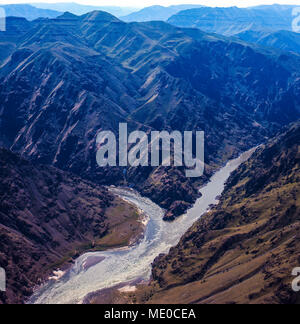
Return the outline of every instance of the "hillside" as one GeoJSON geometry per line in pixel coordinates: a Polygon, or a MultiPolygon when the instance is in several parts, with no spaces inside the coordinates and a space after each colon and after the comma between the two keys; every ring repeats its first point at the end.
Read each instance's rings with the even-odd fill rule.
{"type": "Polygon", "coordinates": [[[0,45],[8,49],[2,54],[0,72],[0,144],[21,154],[25,158],[75,173],[84,178],[100,184],[126,184],[134,187],[178,217],[180,204],[186,208],[194,202],[198,194],[198,186],[209,178],[215,170],[237,154],[263,142],[283,126],[300,118],[300,59],[298,55],[262,48],[219,36],[207,34],[195,29],[181,29],[162,22],[138,23],[125,23],[108,13],[96,11],[82,16],[77,16],[67,13],[55,19],[30,22],[23,19],[8,18],[8,30],[0,35],[0,45]],[[172,168],[98,168],[96,162],[96,138],[99,130],[113,130],[117,135],[119,122],[128,122],[128,132],[139,129],[148,132],[152,130],[205,131],[206,172],[203,178],[194,180],[186,178],[184,170],[172,168]]]}
{"type": "Polygon", "coordinates": [[[298,122],[283,134],[257,150],[251,158],[231,175],[219,205],[204,216],[187,232],[176,247],[172,248],[168,255],[158,257],[154,262],[152,271],[153,279],[150,286],[141,288],[135,295],[135,301],[146,303],[172,304],[183,303],[220,303],[225,304],[246,303],[272,303],[289,304],[300,303],[299,296],[292,291],[291,284],[294,277],[291,276],[292,270],[300,264],[300,239],[299,235],[300,225],[300,123],[298,122]]]}
{"type": "Polygon", "coordinates": [[[300,54],[300,34],[288,31],[280,31],[272,33],[264,32],[249,31],[251,30],[235,35],[235,36],[242,40],[247,42],[256,44],[267,47],[274,48],[284,51],[289,51],[294,52],[300,54]]]}
{"type": "Polygon", "coordinates": [[[54,168],[38,165],[33,165],[16,155],[4,149],[0,149],[0,243],[0,266],[6,270],[7,280],[7,293],[0,293],[0,303],[23,303],[32,293],[35,286],[48,278],[52,271],[67,263],[84,251],[127,245],[133,239],[140,234],[141,228],[139,224],[137,210],[118,198],[112,195],[104,188],[90,183],[68,173],[65,173],[54,168]]]}
{"type": "Polygon", "coordinates": [[[292,11],[295,6],[289,6],[273,5],[271,6],[267,6],[244,8],[233,7],[227,8],[215,8],[205,7],[196,9],[184,10],[174,15],[168,19],[169,23],[179,27],[199,28],[203,31],[211,33],[215,33],[227,36],[231,36],[250,30],[255,31],[274,32],[283,30],[292,31],[292,22],[293,20],[292,11]]]}

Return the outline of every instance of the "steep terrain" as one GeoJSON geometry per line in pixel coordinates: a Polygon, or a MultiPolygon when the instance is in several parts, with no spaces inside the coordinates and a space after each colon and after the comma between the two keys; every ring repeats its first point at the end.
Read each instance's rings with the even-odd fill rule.
{"type": "Polygon", "coordinates": [[[300,118],[300,59],[298,55],[260,48],[220,36],[206,34],[196,29],[181,29],[162,22],[138,23],[127,24],[105,12],[93,12],[79,17],[69,13],[52,20],[38,20],[31,23],[21,19],[8,19],[8,31],[0,34],[0,46],[10,41],[11,46],[2,54],[0,72],[0,143],[30,159],[76,173],[80,176],[101,184],[123,184],[132,185],[166,209],[171,209],[170,217],[179,215],[182,209],[177,206],[189,206],[197,196],[197,185],[207,180],[212,173],[226,161],[240,152],[263,142],[283,125],[300,118]],[[127,122],[129,131],[140,129],[148,132],[152,130],[202,130],[206,132],[205,140],[206,172],[203,178],[194,180],[185,178],[184,170],[171,168],[99,168],[96,164],[96,137],[100,130],[111,130],[117,133],[119,122],[127,122]]]}
{"type": "Polygon", "coordinates": [[[300,159],[300,123],[298,122],[283,134],[268,144],[259,148],[249,160],[233,173],[229,180],[219,205],[204,216],[187,232],[176,247],[172,248],[168,255],[158,257],[153,264],[153,279],[150,286],[141,288],[134,296],[136,302],[165,304],[173,303],[300,303],[299,294],[292,292],[292,271],[300,262],[300,159]]]}
{"type": "Polygon", "coordinates": [[[168,19],[168,22],[179,27],[196,27],[206,32],[230,36],[250,30],[258,31],[273,32],[284,30],[292,31],[292,22],[294,18],[292,14],[293,10],[297,6],[291,6],[273,5],[271,6],[267,6],[244,8],[233,7],[227,8],[214,8],[206,7],[194,9],[184,10],[174,15],[168,19]]]}
{"type": "Polygon", "coordinates": [[[70,261],[80,253],[88,250],[127,245],[135,236],[139,235],[141,229],[138,220],[138,214],[135,208],[112,195],[105,189],[54,168],[40,165],[33,165],[7,150],[0,148],[0,267],[6,270],[7,282],[7,293],[0,293],[0,303],[21,303],[25,301],[26,297],[30,296],[35,285],[47,278],[55,268],[66,262],[70,261]]]}
{"type": "Polygon", "coordinates": [[[300,54],[300,34],[288,31],[280,31],[272,33],[266,32],[258,32],[248,30],[250,31],[243,32],[234,36],[249,43],[254,43],[262,46],[275,48],[279,49],[283,51],[289,51],[294,52],[300,54]]]}

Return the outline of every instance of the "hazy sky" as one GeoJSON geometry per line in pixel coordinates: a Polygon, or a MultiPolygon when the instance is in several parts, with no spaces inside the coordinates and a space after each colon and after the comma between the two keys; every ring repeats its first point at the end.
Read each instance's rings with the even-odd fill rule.
{"type": "Polygon", "coordinates": [[[234,6],[244,7],[257,5],[262,4],[272,4],[276,3],[285,4],[295,4],[300,6],[300,0],[195,0],[144,0],[77,0],[30,0],[0,0],[0,4],[26,3],[33,2],[44,2],[48,3],[65,2],[75,2],[84,4],[99,5],[97,6],[107,5],[142,7],[149,6],[154,4],[158,4],[166,6],[174,4],[203,4],[209,6],[234,6]]]}

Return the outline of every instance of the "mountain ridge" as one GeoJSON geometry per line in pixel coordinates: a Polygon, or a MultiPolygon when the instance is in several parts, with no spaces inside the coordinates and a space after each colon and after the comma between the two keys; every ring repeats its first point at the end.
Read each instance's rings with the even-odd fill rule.
{"type": "Polygon", "coordinates": [[[279,31],[271,33],[265,32],[257,32],[249,30],[249,31],[243,32],[234,36],[240,39],[249,43],[257,44],[263,46],[271,48],[276,48],[283,51],[288,51],[300,54],[300,34],[288,31],[279,31]]]}
{"type": "Polygon", "coordinates": [[[272,5],[270,6],[244,8],[233,7],[225,8],[213,8],[207,7],[182,11],[173,16],[168,19],[168,22],[179,27],[184,27],[199,28],[206,32],[215,33],[227,36],[232,36],[249,30],[256,31],[275,32],[281,30],[285,30],[292,31],[292,20],[293,22],[292,10],[297,6],[286,6],[272,5]]]}
{"type": "Polygon", "coordinates": [[[54,18],[60,15],[61,13],[62,12],[53,10],[45,9],[39,9],[29,4],[15,4],[13,5],[0,5],[0,8],[3,8],[5,11],[6,17],[11,17],[9,16],[18,17],[22,17],[32,21],[33,20],[40,18],[54,18]]]}
{"type": "Polygon", "coordinates": [[[138,10],[137,8],[132,7],[128,7],[106,6],[92,6],[75,3],[61,3],[57,2],[59,3],[32,3],[32,5],[38,8],[45,9],[58,10],[56,11],[64,12],[68,11],[71,12],[76,15],[83,15],[89,12],[97,10],[104,11],[105,11],[113,15],[120,17],[138,10]]]}
{"type": "MultiPolygon", "coordinates": [[[[185,206],[191,205],[198,195],[198,186],[209,179],[213,172],[229,159],[243,151],[262,142],[280,127],[298,118],[299,114],[299,57],[254,46],[220,36],[207,34],[195,29],[180,29],[163,22],[135,23],[127,24],[105,13],[96,12],[77,18],[63,16],[59,19],[32,22],[28,30],[16,33],[18,37],[0,70],[0,112],[0,142],[27,158],[68,170],[101,184],[130,184],[166,209],[175,208],[180,202],[185,206]],[[111,130],[117,133],[119,122],[127,122],[130,130],[203,130],[206,134],[206,173],[198,183],[186,178],[182,169],[170,168],[127,168],[125,179],[123,168],[99,169],[96,164],[96,137],[99,130],[111,130]],[[92,18],[102,16],[100,23],[92,18]]],[[[8,34],[14,33],[13,25],[19,22],[8,18],[8,34]]]]}
{"type": "Polygon", "coordinates": [[[194,8],[203,7],[200,5],[190,5],[186,4],[188,5],[175,5],[167,7],[156,5],[148,7],[146,7],[140,10],[141,11],[134,12],[126,16],[121,16],[120,19],[126,22],[138,22],[153,21],[157,21],[159,20],[164,21],[168,20],[171,16],[183,10],[194,8]]]}

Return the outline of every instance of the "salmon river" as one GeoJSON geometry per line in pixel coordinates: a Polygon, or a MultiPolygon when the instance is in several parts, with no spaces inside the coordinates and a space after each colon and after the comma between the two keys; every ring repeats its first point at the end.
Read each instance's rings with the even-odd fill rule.
{"type": "Polygon", "coordinates": [[[247,160],[253,152],[253,149],[245,153],[238,158],[230,161],[211,178],[209,183],[200,189],[202,196],[196,201],[195,205],[182,216],[171,223],[163,221],[164,210],[150,200],[141,196],[133,190],[121,188],[109,188],[113,193],[134,205],[141,210],[148,220],[145,230],[144,237],[135,245],[131,247],[109,251],[101,252],[93,252],[87,253],[79,257],[68,271],[63,275],[55,280],[50,280],[37,290],[27,303],[31,304],[75,304],[82,303],[85,297],[90,293],[104,289],[113,287],[122,283],[131,282],[140,279],[149,280],[151,273],[151,264],[157,256],[163,253],[168,253],[169,249],[177,244],[181,238],[194,223],[214,205],[218,204],[218,197],[222,194],[226,182],[231,174],[239,165],[247,160]],[[99,260],[98,264],[92,260],[99,260]]]}

